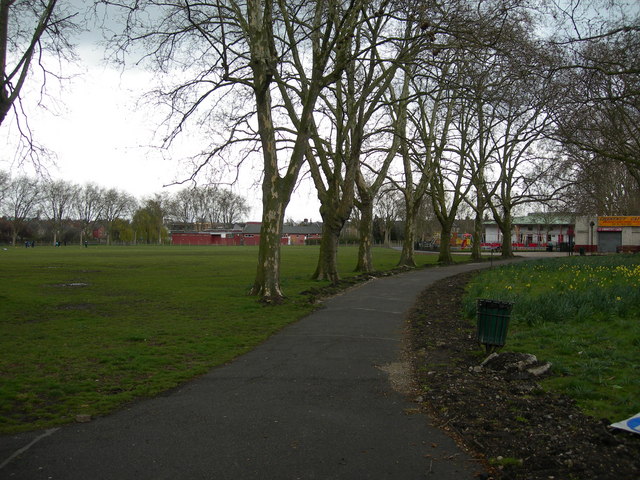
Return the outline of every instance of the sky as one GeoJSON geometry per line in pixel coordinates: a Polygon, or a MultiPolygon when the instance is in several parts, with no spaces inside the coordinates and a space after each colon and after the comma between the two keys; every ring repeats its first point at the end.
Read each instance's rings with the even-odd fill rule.
{"type": "MultiPolygon", "coordinates": [[[[51,98],[45,98],[46,109],[36,107],[30,100],[38,97],[39,78],[31,76],[30,91],[25,94],[31,128],[37,141],[55,154],[55,164],[47,162],[46,167],[50,177],[80,184],[95,183],[106,188],[115,188],[129,193],[140,199],[162,192],[174,192],[185,186],[170,184],[190,178],[191,168],[180,159],[187,155],[187,149],[174,148],[170,156],[157,148],[158,142],[153,136],[161,120],[153,109],[141,104],[140,99],[153,83],[153,73],[139,69],[120,69],[103,61],[103,49],[98,43],[102,36],[96,32],[88,32],[76,38],[78,61],[74,64],[65,64],[62,69],[67,79],[60,85],[50,85],[51,98]]],[[[295,192],[286,214],[287,219],[320,221],[317,198],[307,179],[295,192]]],[[[242,171],[236,184],[225,187],[246,198],[252,209],[246,221],[259,221],[261,217],[261,189],[256,183],[255,168],[242,171]]],[[[0,168],[15,176],[22,174],[35,175],[29,164],[19,167],[14,163],[15,125],[3,124],[0,128],[0,138],[5,137],[8,147],[0,158],[0,168]]],[[[198,132],[190,132],[191,138],[197,138],[198,132]]]]}

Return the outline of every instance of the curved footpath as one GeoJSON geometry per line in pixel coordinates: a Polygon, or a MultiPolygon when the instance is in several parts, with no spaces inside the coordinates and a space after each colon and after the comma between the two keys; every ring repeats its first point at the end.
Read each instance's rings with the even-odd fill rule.
{"type": "Polygon", "coordinates": [[[325,301],[325,307],[282,330],[252,351],[176,389],[88,423],[0,438],[0,478],[69,480],[188,479],[423,479],[454,480],[473,479],[484,470],[481,464],[459,449],[448,436],[434,426],[395,385],[393,372],[400,363],[406,313],[422,290],[437,280],[466,271],[489,267],[489,262],[426,269],[371,281],[325,301]]]}

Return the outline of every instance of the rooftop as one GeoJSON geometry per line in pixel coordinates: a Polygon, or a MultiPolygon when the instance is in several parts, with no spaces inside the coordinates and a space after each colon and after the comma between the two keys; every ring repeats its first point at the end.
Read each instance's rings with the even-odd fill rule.
{"type": "MultiPolygon", "coordinates": [[[[575,223],[575,219],[571,214],[559,213],[550,213],[534,212],[536,213],[531,213],[525,216],[519,216],[513,217],[512,222],[513,225],[572,225],[575,223]]],[[[483,221],[486,224],[496,224],[495,219],[483,221]]]]}

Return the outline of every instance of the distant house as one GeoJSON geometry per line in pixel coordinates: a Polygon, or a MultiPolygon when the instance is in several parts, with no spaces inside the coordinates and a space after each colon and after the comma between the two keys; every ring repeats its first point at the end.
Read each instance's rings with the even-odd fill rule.
{"type": "Polygon", "coordinates": [[[312,243],[318,243],[322,237],[322,224],[318,222],[312,222],[310,223],[305,223],[295,226],[289,226],[285,225],[283,231],[283,238],[287,239],[287,245],[304,245],[312,243]]]}
{"type": "Polygon", "coordinates": [[[243,240],[243,227],[240,225],[234,225],[233,227],[227,228],[220,228],[202,231],[190,231],[186,230],[176,231],[171,230],[171,243],[174,245],[223,245],[228,246],[237,245],[241,245],[243,240]]]}
{"type": "Polygon", "coordinates": [[[261,222],[248,222],[243,229],[243,245],[252,246],[259,245],[260,241],[261,222]]]}
{"type": "MultiPolygon", "coordinates": [[[[171,231],[172,245],[239,245],[254,246],[259,245],[260,241],[261,222],[249,222],[243,225],[236,225],[232,228],[207,230],[203,231],[188,231],[184,230],[176,231],[171,231]]],[[[306,223],[298,226],[284,226],[281,242],[282,245],[304,245],[314,241],[316,242],[320,240],[322,235],[322,224],[318,223],[306,223]]]]}

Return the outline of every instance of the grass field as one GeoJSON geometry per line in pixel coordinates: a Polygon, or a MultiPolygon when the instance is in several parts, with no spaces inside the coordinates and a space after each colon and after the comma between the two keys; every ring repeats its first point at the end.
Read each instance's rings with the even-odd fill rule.
{"type": "Polygon", "coordinates": [[[552,362],[554,371],[557,375],[543,382],[547,388],[561,391],[573,397],[586,412],[598,418],[607,418],[613,421],[621,420],[640,412],[640,288],[640,255],[617,255],[556,258],[507,266],[481,273],[469,286],[465,306],[468,317],[475,318],[475,298],[487,298],[514,302],[506,349],[536,354],[539,359],[552,362]]]}
{"type": "MultiPolygon", "coordinates": [[[[95,247],[67,247],[10,248],[0,250],[0,433],[7,433],[56,425],[74,420],[78,414],[100,415],[133,400],[154,395],[226,362],[252,348],[285,325],[309,313],[314,308],[300,291],[325,284],[309,280],[317,262],[318,247],[288,247],[282,249],[282,285],[288,300],[284,305],[265,307],[247,295],[255,274],[257,247],[95,247]]],[[[374,253],[376,267],[381,270],[393,268],[399,259],[399,251],[379,248],[374,253]]],[[[340,248],[340,271],[348,277],[356,262],[356,247],[340,248]]],[[[420,264],[436,262],[437,255],[416,256],[420,264]]]]}

